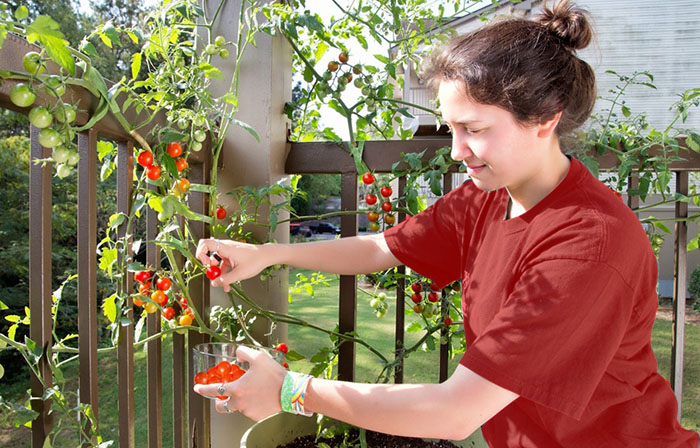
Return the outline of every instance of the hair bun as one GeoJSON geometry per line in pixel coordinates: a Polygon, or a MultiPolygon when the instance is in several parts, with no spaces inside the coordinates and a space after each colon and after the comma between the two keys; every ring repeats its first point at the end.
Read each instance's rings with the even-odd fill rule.
{"type": "Polygon", "coordinates": [[[589,14],[586,10],[571,4],[566,0],[561,0],[556,3],[552,9],[544,7],[542,13],[538,16],[537,21],[560,39],[565,47],[571,50],[575,50],[582,49],[588,46],[591,41],[593,36],[593,32],[589,22],[589,14]]]}

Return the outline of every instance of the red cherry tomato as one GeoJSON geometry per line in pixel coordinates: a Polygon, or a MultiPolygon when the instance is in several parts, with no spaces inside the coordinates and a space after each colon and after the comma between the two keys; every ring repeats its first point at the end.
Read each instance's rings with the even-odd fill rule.
{"type": "Polygon", "coordinates": [[[392,191],[391,187],[385,186],[380,189],[380,194],[384,197],[390,197],[392,193],[392,191]]]}
{"type": "Polygon", "coordinates": [[[412,294],[411,299],[414,303],[420,303],[422,300],[422,295],[419,293],[417,292],[412,294]]]}
{"type": "Polygon", "coordinates": [[[167,145],[167,152],[170,157],[175,158],[179,157],[182,153],[182,148],[179,142],[172,142],[167,145]]]}
{"type": "Polygon", "coordinates": [[[436,283],[432,282],[430,284],[430,289],[434,291],[439,291],[440,289],[437,285],[436,283]]]}
{"type": "Polygon", "coordinates": [[[365,197],[365,202],[369,205],[374,205],[377,201],[377,196],[373,194],[367,194],[365,197]]]}
{"type": "Polygon", "coordinates": [[[416,282],[411,285],[411,289],[415,292],[417,293],[422,291],[422,286],[421,284],[416,282]]]}
{"type": "Polygon", "coordinates": [[[150,271],[140,271],[136,273],[135,272],[134,277],[137,282],[142,283],[146,281],[150,278],[151,274],[150,271]]]}
{"type": "Polygon", "coordinates": [[[226,209],[220,206],[218,206],[216,210],[216,216],[218,220],[223,220],[227,215],[226,209]]]}
{"type": "Polygon", "coordinates": [[[373,175],[371,173],[367,172],[362,176],[362,180],[364,184],[369,185],[373,183],[375,179],[373,175]]]}
{"type": "Polygon", "coordinates": [[[216,371],[218,375],[222,378],[223,378],[232,371],[232,366],[230,362],[224,360],[224,361],[219,362],[216,366],[216,371]]]}
{"type": "Polygon", "coordinates": [[[159,179],[161,175],[161,168],[156,165],[152,165],[147,168],[147,177],[152,180],[154,180],[154,181],[159,179]]]}
{"type": "Polygon", "coordinates": [[[205,372],[200,372],[195,375],[194,380],[195,384],[208,384],[208,380],[207,375],[205,372]]]}
{"type": "Polygon", "coordinates": [[[286,354],[288,353],[288,348],[287,344],[283,343],[279,343],[275,348],[276,350],[286,354]]]}
{"type": "Polygon", "coordinates": [[[165,305],[167,303],[168,299],[167,295],[161,290],[156,290],[156,291],[152,293],[151,298],[152,301],[161,306],[165,305]]]}
{"type": "Polygon", "coordinates": [[[139,291],[142,295],[146,296],[150,295],[151,282],[149,281],[142,283],[139,287],[139,291]]]}
{"type": "Polygon", "coordinates": [[[186,298],[185,297],[181,297],[179,300],[179,305],[180,303],[181,308],[186,309],[184,308],[188,308],[188,303],[186,298]]]}
{"type": "Polygon", "coordinates": [[[153,155],[151,152],[146,150],[147,151],[143,151],[138,155],[137,160],[138,164],[146,168],[152,165],[154,160],[153,155]]]}
{"type": "Polygon", "coordinates": [[[449,327],[452,323],[452,319],[450,317],[446,317],[444,321],[444,324],[449,327]]]}
{"type": "Polygon", "coordinates": [[[213,265],[208,267],[206,271],[206,275],[210,280],[214,280],[220,276],[222,272],[219,266],[218,266],[213,265]]]}
{"type": "Polygon", "coordinates": [[[433,303],[437,302],[439,299],[439,295],[438,293],[433,291],[428,296],[428,300],[433,303]]]}
{"type": "Polygon", "coordinates": [[[287,362],[283,362],[283,364],[282,364],[284,368],[289,369],[289,366],[287,362]]]}
{"type": "Polygon", "coordinates": [[[174,317],[176,313],[173,307],[166,307],[163,311],[162,316],[168,320],[172,320],[174,317]]]}
{"type": "Polygon", "coordinates": [[[392,205],[390,202],[386,201],[382,203],[382,210],[384,210],[386,212],[390,212],[392,209],[392,205]]]}
{"type": "Polygon", "coordinates": [[[183,158],[177,158],[176,161],[176,169],[180,172],[184,171],[188,166],[188,162],[183,158]]]}
{"type": "Polygon", "coordinates": [[[161,277],[156,280],[156,286],[159,290],[164,291],[168,291],[171,287],[171,283],[172,283],[170,279],[166,277],[161,277]]]}
{"type": "Polygon", "coordinates": [[[375,222],[378,220],[379,216],[376,212],[372,211],[369,211],[367,215],[369,221],[374,222],[375,222]]]}

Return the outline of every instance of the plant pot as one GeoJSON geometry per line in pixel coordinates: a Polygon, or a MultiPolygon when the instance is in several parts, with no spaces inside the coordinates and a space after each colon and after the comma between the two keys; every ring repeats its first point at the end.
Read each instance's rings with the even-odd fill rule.
{"type": "MultiPolygon", "coordinates": [[[[315,434],[317,430],[317,422],[315,417],[307,417],[286,413],[278,413],[256,423],[245,432],[241,440],[240,448],[275,448],[280,445],[286,444],[301,436],[315,434]]],[[[461,441],[453,441],[454,444],[465,448],[489,448],[482,436],[480,431],[477,431],[468,438],[461,441]]]]}

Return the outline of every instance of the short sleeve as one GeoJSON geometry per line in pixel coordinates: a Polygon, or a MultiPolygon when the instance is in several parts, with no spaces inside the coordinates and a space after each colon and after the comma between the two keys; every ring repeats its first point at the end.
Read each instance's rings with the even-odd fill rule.
{"type": "Polygon", "coordinates": [[[603,262],[575,259],[555,259],[540,262],[530,267],[517,279],[512,292],[495,317],[467,349],[460,363],[481,376],[525,398],[577,419],[581,416],[619,347],[631,318],[633,307],[633,292],[617,271],[603,262]]]}
{"type": "Polygon", "coordinates": [[[462,186],[445,195],[425,210],[384,231],[385,239],[393,255],[404,264],[423,276],[432,280],[442,287],[460,278],[460,255],[463,229],[466,212],[465,208],[464,187],[462,186]]]}

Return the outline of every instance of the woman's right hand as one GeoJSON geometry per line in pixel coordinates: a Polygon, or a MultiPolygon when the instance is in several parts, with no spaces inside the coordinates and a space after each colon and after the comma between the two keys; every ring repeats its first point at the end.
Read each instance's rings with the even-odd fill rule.
{"type": "Polygon", "coordinates": [[[228,240],[209,239],[200,239],[196,252],[196,258],[205,265],[218,265],[222,271],[222,275],[210,282],[213,287],[223,287],[225,292],[229,292],[231,283],[247,279],[259,274],[264,268],[275,263],[267,259],[267,254],[271,245],[257,245],[228,240]],[[220,257],[221,261],[214,257],[214,252],[220,257]],[[263,249],[268,246],[268,250],[263,249]]]}

